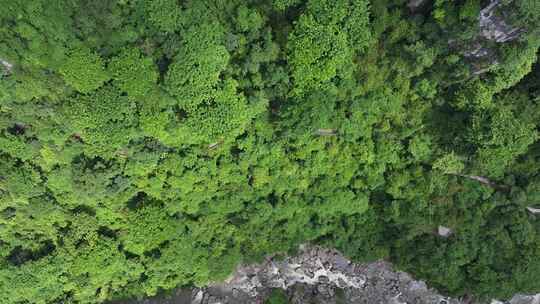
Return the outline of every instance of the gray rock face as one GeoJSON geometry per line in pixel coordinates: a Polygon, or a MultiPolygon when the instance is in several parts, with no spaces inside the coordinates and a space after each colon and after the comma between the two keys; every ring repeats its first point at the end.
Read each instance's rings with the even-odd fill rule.
{"type": "Polygon", "coordinates": [[[269,288],[280,288],[285,290],[297,284],[316,285],[326,285],[339,288],[348,288],[361,289],[366,283],[365,275],[358,273],[354,265],[337,252],[315,247],[310,249],[304,249],[300,255],[288,258],[282,261],[278,261],[270,259],[265,263],[258,265],[253,265],[240,267],[232,277],[224,283],[213,285],[212,289],[219,289],[225,293],[235,290],[248,294],[252,297],[257,297],[263,291],[269,288]]]}
{"type": "Polygon", "coordinates": [[[470,47],[464,53],[465,56],[469,58],[474,58],[479,59],[484,58],[495,55],[493,50],[489,48],[483,46],[480,42],[477,41],[470,45],[470,47]]]}
{"type": "Polygon", "coordinates": [[[488,40],[494,41],[500,43],[509,41],[517,39],[520,35],[522,33],[522,29],[509,25],[505,20],[497,9],[500,5],[500,0],[493,0],[488,6],[481,10],[478,20],[479,20],[480,32],[481,36],[488,40]]]}
{"type": "Polygon", "coordinates": [[[407,303],[424,304],[442,303],[451,304],[460,304],[458,300],[439,295],[435,290],[428,288],[424,282],[415,280],[408,274],[394,271],[389,263],[382,261],[360,265],[353,263],[334,250],[325,249],[318,247],[307,247],[302,249],[299,255],[279,261],[268,259],[265,263],[240,267],[233,276],[223,283],[216,284],[200,290],[193,299],[192,304],[204,304],[263,303],[263,299],[267,298],[272,288],[279,288],[285,290],[290,302],[295,304],[314,303],[325,303],[329,304],[342,303],[384,303],[403,304],[407,303]]]}
{"type": "Polygon", "coordinates": [[[491,0],[490,4],[481,10],[478,19],[479,32],[477,36],[471,40],[463,51],[464,56],[470,60],[473,75],[479,75],[491,70],[499,64],[499,60],[497,56],[496,48],[492,46],[488,46],[486,42],[505,43],[519,38],[524,33],[524,29],[510,25],[507,21],[500,0],[491,0]]]}

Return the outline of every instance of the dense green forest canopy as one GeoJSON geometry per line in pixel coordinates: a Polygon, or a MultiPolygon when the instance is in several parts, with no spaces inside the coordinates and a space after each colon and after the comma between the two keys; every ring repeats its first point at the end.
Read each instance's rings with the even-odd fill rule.
{"type": "Polygon", "coordinates": [[[529,210],[540,205],[540,65],[536,63],[540,41],[540,1],[532,0],[106,0],[0,0],[0,293],[3,303],[97,303],[118,298],[151,295],[180,286],[201,285],[227,277],[239,262],[253,262],[270,253],[291,251],[304,242],[335,247],[359,262],[384,258],[447,293],[480,297],[506,297],[515,292],[540,292],[540,217],[529,210]],[[437,234],[438,226],[452,229],[450,237],[437,234]]]}

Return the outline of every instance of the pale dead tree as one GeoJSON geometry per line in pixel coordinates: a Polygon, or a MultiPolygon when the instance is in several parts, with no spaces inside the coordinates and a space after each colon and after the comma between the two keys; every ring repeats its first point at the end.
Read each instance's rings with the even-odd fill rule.
{"type": "Polygon", "coordinates": [[[219,146],[220,143],[218,142],[216,142],[211,144],[207,147],[211,150],[214,149],[218,146],[219,146]]]}
{"type": "Polygon", "coordinates": [[[450,173],[453,175],[466,178],[477,181],[492,188],[506,191],[510,190],[510,186],[498,184],[492,181],[485,177],[472,175],[467,175],[454,173],[450,173]]]}
{"type": "Polygon", "coordinates": [[[315,131],[315,134],[321,136],[336,136],[337,134],[337,130],[335,129],[324,129],[322,128],[315,131]]]}
{"type": "Polygon", "coordinates": [[[12,64],[5,60],[0,58],[0,63],[3,67],[5,71],[4,73],[5,75],[9,75],[11,72],[13,68],[13,64],[12,64]]]}
{"type": "Polygon", "coordinates": [[[223,139],[222,139],[218,141],[210,144],[208,145],[208,149],[211,150],[215,149],[220,146],[223,142],[223,139]]]}
{"type": "Polygon", "coordinates": [[[439,227],[438,225],[437,234],[440,236],[446,238],[450,237],[453,233],[453,230],[451,228],[444,226],[440,225],[439,227]]]}
{"type": "Polygon", "coordinates": [[[530,206],[528,207],[527,208],[527,209],[530,213],[535,214],[540,214],[540,208],[535,208],[530,206]]]}

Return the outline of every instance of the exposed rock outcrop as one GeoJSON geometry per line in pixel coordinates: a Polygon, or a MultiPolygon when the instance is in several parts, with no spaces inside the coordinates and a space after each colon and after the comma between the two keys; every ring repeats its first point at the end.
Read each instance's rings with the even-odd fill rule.
{"type": "Polygon", "coordinates": [[[521,28],[509,25],[505,20],[501,11],[497,10],[501,3],[500,0],[493,0],[488,6],[481,10],[478,20],[479,20],[480,34],[485,39],[501,43],[517,39],[523,31],[521,28]]]}
{"type": "Polygon", "coordinates": [[[193,300],[192,304],[262,303],[272,289],[278,288],[286,290],[290,303],[344,303],[413,303],[424,304],[439,303],[456,304],[461,303],[456,299],[451,299],[440,295],[435,291],[427,287],[424,282],[415,280],[405,273],[394,271],[389,263],[382,261],[362,265],[353,263],[334,250],[330,250],[317,247],[302,248],[299,255],[281,260],[269,259],[262,264],[240,267],[230,279],[223,283],[213,285],[198,291],[193,300]]]}

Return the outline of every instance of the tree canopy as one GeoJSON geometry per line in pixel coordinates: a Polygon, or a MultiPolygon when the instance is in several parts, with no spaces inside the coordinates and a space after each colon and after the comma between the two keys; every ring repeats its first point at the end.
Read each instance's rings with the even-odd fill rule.
{"type": "Polygon", "coordinates": [[[483,299],[540,291],[540,220],[526,208],[540,205],[540,63],[536,62],[540,43],[540,8],[536,0],[494,1],[495,21],[508,30],[509,39],[494,40],[479,21],[481,12],[491,1],[418,1],[419,7],[402,0],[137,0],[93,1],[71,0],[0,0],[0,293],[4,304],[100,303],[116,299],[151,295],[180,286],[201,285],[226,278],[238,263],[258,261],[270,253],[292,251],[304,242],[334,247],[359,262],[385,259],[442,291],[456,296],[471,295],[483,299]],[[440,225],[453,229],[450,238],[436,234],[440,225]]]}

